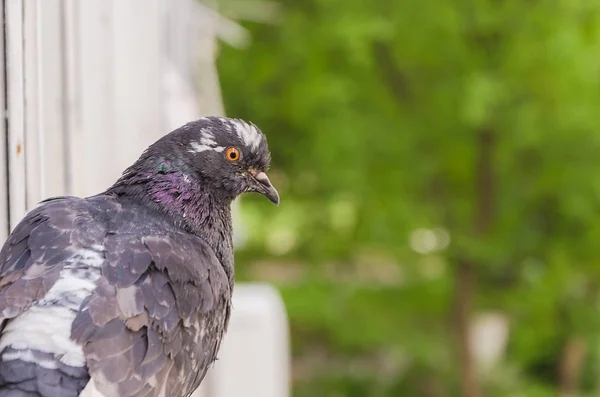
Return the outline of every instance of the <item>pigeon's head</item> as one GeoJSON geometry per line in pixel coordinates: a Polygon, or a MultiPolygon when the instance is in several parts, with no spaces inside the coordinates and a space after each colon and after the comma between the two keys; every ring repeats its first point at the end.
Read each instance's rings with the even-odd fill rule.
{"type": "MultiPolygon", "coordinates": [[[[279,205],[279,194],[270,181],[266,173],[270,165],[270,154],[265,135],[254,125],[238,119],[218,117],[206,117],[189,123],[174,131],[156,143],[158,149],[167,144],[160,152],[173,154],[176,159],[170,159],[183,164],[187,176],[191,179],[190,183],[196,182],[200,184],[210,192],[232,199],[244,192],[256,192],[262,194],[272,202],[279,205]]],[[[168,161],[166,165],[158,161],[156,165],[158,172],[162,166],[167,173],[173,161],[168,161]]]]}

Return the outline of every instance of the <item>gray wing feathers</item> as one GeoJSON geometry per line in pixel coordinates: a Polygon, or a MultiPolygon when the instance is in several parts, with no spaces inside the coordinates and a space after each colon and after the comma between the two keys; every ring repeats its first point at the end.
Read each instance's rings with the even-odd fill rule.
{"type": "Polygon", "coordinates": [[[229,317],[230,283],[214,253],[201,239],[173,229],[166,235],[156,235],[160,227],[143,232],[130,225],[147,225],[145,216],[132,209],[125,209],[113,200],[106,198],[82,199],[68,197],[48,201],[27,215],[10,236],[0,252],[0,329],[6,320],[15,317],[43,298],[57,280],[65,263],[82,249],[93,249],[103,255],[102,274],[93,293],[84,300],[71,328],[71,339],[82,345],[90,375],[99,391],[108,396],[152,396],[189,394],[199,385],[209,364],[213,362],[229,317]]]}
{"type": "Polygon", "coordinates": [[[74,255],[76,247],[71,243],[76,232],[73,226],[76,219],[76,211],[63,201],[52,201],[28,214],[17,226],[4,245],[0,253],[0,321],[13,318],[21,313],[44,296],[57,280],[64,262],[74,255]]]}
{"type": "Polygon", "coordinates": [[[72,338],[83,346],[91,376],[96,379],[96,387],[107,395],[132,396],[157,396],[161,388],[151,389],[148,385],[160,386],[165,385],[170,395],[184,395],[194,390],[200,382],[198,374],[213,361],[224,330],[223,321],[228,315],[228,302],[216,298],[228,295],[229,284],[213,252],[194,236],[178,235],[174,237],[126,235],[107,236],[104,242],[106,257],[101,278],[95,294],[84,304],[72,326],[72,338]]]}

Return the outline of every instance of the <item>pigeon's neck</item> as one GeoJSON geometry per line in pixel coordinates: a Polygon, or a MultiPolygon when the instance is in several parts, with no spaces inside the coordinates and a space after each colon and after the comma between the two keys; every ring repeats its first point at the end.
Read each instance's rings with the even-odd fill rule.
{"type": "Polygon", "coordinates": [[[231,203],[232,199],[220,196],[186,174],[179,170],[164,170],[164,172],[152,173],[130,173],[125,175],[112,187],[107,191],[120,197],[132,199],[165,215],[178,226],[202,238],[212,248],[224,267],[232,283],[233,272],[231,203]]]}

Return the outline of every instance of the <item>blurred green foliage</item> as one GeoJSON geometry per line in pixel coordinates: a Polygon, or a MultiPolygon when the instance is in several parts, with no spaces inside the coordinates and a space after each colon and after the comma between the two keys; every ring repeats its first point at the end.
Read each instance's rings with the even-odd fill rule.
{"type": "Polygon", "coordinates": [[[600,236],[600,3],[586,0],[538,1],[488,0],[439,1],[283,0],[281,20],[274,24],[244,24],[252,33],[252,44],[245,50],[221,47],[219,69],[227,114],[256,122],[268,136],[273,156],[271,178],[280,190],[283,204],[276,211],[264,200],[248,198],[242,202],[248,243],[237,255],[238,279],[269,279],[281,287],[292,324],[295,396],[451,396],[459,394],[452,306],[457,261],[464,259],[476,264],[476,294],[471,303],[476,313],[492,310],[509,316],[510,335],[502,360],[482,376],[486,396],[554,396],[561,382],[560,369],[569,340],[584,340],[582,368],[575,371],[578,396],[598,394],[600,316],[598,312],[600,236]],[[450,245],[439,246],[441,236],[417,230],[437,228],[450,234],[450,245]],[[482,217],[486,219],[485,231],[477,230],[482,217]],[[491,167],[481,180],[482,163],[491,167]]]}

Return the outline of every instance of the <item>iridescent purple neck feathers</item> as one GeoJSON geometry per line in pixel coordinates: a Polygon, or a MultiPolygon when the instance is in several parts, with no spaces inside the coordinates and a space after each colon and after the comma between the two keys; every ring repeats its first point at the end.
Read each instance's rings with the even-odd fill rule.
{"type": "Polygon", "coordinates": [[[207,187],[188,174],[184,166],[161,158],[155,161],[149,161],[145,166],[138,170],[129,170],[108,192],[133,199],[141,204],[148,205],[167,215],[171,219],[194,232],[199,232],[206,228],[223,228],[227,231],[231,229],[230,212],[230,205],[233,198],[223,196],[214,191],[209,192],[207,187]]]}
{"type": "Polygon", "coordinates": [[[183,173],[179,172],[160,173],[149,176],[152,182],[148,183],[145,190],[150,199],[172,215],[178,215],[187,220],[191,223],[199,226],[203,224],[211,214],[218,207],[226,207],[230,203],[216,203],[208,193],[203,191],[202,186],[196,183],[191,183],[190,177],[183,173]]]}

